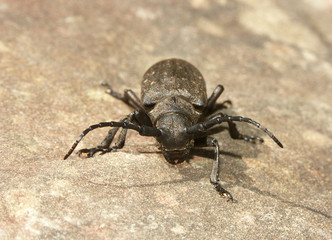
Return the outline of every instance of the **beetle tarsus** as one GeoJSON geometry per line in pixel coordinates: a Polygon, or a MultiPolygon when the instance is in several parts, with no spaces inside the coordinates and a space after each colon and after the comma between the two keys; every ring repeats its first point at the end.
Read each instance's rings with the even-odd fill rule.
{"type": "Polygon", "coordinates": [[[220,148],[218,142],[215,138],[209,137],[207,137],[205,142],[206,146],[211,146],[215,147],[215,157],[214,155],[215,160],[214,163],[210,177],[210,181],[214,186],[214,187],[221,196],[227,199],[227,201],[233,200],[233,198],[231,194],[220,185],[220,183],[218,183],[219,170],[220,154],[220,148]]]}
{"type": "Polygon", "coordinates": [[[79,157],[84,158],[89,158],[94,156],[97,152],[101,152],[100,155],[102,155],[108,152],[112,151],[112,148],[108,148],[106,149],[99,147],[94,147],[96,148],[92,148],[88,149],[86,148],[84,149],[80,149],[77,153],[79,157]]]}
{"type": "Polygon", "coordinates": [[[258,143],[260,144],[264,142],[265,141],[261,138],[257,136],[254,136],[242,135],[242,133],[238,139],[242,139],[243,140],[254,144],[258,143]]]}
{"type": "Polygon", "coordinates": [[[226,109],[231,107],[232,105],[232,101],[230,100],[226,100],[224,101],[220,104],[216,104],[217,109],[219,109],[219,105],[221,109],[226,109]]]}
{"type": "Polygon", "coordinates": [[[232,201],[233,202],[234,200],[231,194],[226,190],[218,183],[212,183],[214,186],[217,192],[224,198],[226,198],[227,203],[228,201],[232,201]]]}

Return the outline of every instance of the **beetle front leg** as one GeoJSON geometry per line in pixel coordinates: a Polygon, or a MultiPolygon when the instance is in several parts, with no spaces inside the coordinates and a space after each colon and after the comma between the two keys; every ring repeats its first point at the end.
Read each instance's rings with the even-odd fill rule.
{"type": "Polygon", "coordinates": [[[233,198],[231,194],[220,185],[218,177],[219,173],[219,168],[220,152],[220,148],[218,142],[215,138],[210,137],[206,137],[206,145],[209,146],[214,146],[215,148],[215,154],[213,168],[210,177],[210,181],[214,186],[218,193],[223,197],[227,199],[227,201],[233,201],[233,198]]]}
{"type": "MultiPolygon", "coordinates": [[[[147,126],[152,127],[152,124],[150,119],[146,113],[145,112],[145,111],[136,110],[132,113],[131,113],[132,115],[129,120],[126,121],[136,123],[140,126],[147,126]]],[[[109,148],[111,150],[115,150],[123,148],[123,147],[125,143],[127,132],[128,129],[124,128],[125,129],[122,129],[116,143],[115,143],[113,147],[109,148]]],[[[104,154],[103,152],[102,154],[104,154]]]]}

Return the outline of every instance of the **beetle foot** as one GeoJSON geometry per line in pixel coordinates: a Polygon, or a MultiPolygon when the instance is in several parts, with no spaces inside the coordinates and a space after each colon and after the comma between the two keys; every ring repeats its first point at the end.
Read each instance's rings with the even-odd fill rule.
{"type": "Polygon", "coordinates": [[[212,112],[218,111],[221,110],[230,108],[232,105],[232,104],[231,100],[226,100],[221,103],[216,103],[212,110],[212,112]]]}
{"type": "Polygon", "coordinates": [[[93,155],[97,153],[97,152],[101,152],[100,155],[104,154],[113,150],[110,148],[106,148],[96,147],[94,148],[86,149],[82,149],[77,152],[77,155],[78,153],[79,157],[84,158],[89,158],[95,156],[93,155]]]}
{"type": "Polygon", "coordinates": [[[234,201],[234,200],[231,194],[226,190],[218,183],[213,183],[214,186],[217,192],[224,198],[226,198],[227,203],[229,201],[235,202],[234,201]]]}
{"type": "Polygon", "coordinates": [[[221,105],[224,109],[226,109],[232,106],[232,101],[230,100],[226,100],[222,102],[221,105]]]}
{"type": "Polygon", "coordinates": [[[239,137],[245,141],[249,141],[248,142],[256,144],[257,143],[262,143],[265,141],[261,138],[256,136],[252,136],[242,135],[239,137]]]}
{"type": "Polygon", "coordinates": [[[106,93],[111,94],[113,91],[110,85],[108,85],[110,84],[104,81],[103,80],[100,84],[102,85],[100,86],[106,87],[106,93]]]}

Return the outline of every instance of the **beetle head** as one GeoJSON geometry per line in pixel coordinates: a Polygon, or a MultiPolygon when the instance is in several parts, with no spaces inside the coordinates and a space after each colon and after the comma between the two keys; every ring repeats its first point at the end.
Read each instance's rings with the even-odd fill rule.
{"type": "Polygon", "coordinates": [[[161,149],[164,156],[167,161],[173,164],[179,163],[185,160],[188,156],[189,152],[192,147],[192,140],[186,132],[186,128],[190,126],[190,123],[186,117],[177,113],[170,113],[160,118],[157,122],[157,128],[161,130],[161,135],[157,139],[161,145],[161,149]]]}

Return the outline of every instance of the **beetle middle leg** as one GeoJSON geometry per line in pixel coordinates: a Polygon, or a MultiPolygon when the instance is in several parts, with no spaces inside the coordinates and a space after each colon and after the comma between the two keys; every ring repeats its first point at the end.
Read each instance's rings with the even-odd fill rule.
{"type": "MultiPolygon", "coordinates": [[[[136,110],[126,117],[128,118],[123,121],[133,123],[140,125],[138,126],[145,126],[152,127],[152,124],[150,119],[144,111],[143,111],[136,110]]],[[[117,141],[114,145],[113,147],[109,148],[111,142],[109,143],[108,148],[107,150],[102,153],[103,154],[110,151],[120,149],[124,147],[125,142],[127,134],[127,128],[123,128],[120,133],[119,137],[117,141]]],[[[112,130],[111,128],[110,132],[112,130]]]]}
{"type": "Polygon", "coordinates": [[[203,113],[206,115],[211,114],[215,109],[216,107],[218,110],[222,109],[227,108],[227,105],[231,105],[232,104],[230,100],[226,100],[220,104],[216,104],[217,99],[218,99],[224,90],[224,87],[221,85],[217,85],[217,86],[207,101],[207,105],[203,113]]]}
{"type": "MultiPolygon", "coordinates": [[[[247,141],[253,143],[263,143],[264,141],[261,137],[255,136],[251,136],[243,134],[241,134],[237,128],[236,124],[232,121],[227,121],[228,126],[229,126],[228,130],[230,135],[232,139],[242,140],[247,141]]],[[[216,118],[216,116],[214,116],[210,119],[216,118]]]]}

